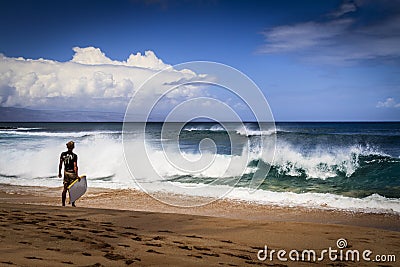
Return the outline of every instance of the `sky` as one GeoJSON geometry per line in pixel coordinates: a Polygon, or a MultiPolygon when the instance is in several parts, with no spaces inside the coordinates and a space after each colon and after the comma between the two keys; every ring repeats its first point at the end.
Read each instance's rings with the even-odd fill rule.
{"type": "MultiPolygon", "coordinates": [[[[176,105],[195,98],[212,98],[227,104],[244,120],[252,120],[251,105],[222,87],[185,84],[165,94],[167,86],[181,82],[215,81],[211,74],[192,69],[182,69],[173,65],[194,61],[208,61],[220,63],[237,69],[256,84],[268,102],[275,121],[400,121],[400,0],[364,0],[344,1],[334,0],[226,1],[218,0],[168,1],[148,0],[106,1],[96,0],[42,1],[0,0],[0,36],[0,108],[26,108],[36,110],[107,112],[124,113],[133,97],[141,97],[129,111],[139,114],[154,101],[156,95],[161,98],[152,115],[155,120],[163,120],[176,105]],[[141,85],[164,68],[169,69],[143,91],[141,85]]],[[[190,105],[186,112],[200,115],[204,109],[218,117],[218,110],[200,101],[190,105]]]]}

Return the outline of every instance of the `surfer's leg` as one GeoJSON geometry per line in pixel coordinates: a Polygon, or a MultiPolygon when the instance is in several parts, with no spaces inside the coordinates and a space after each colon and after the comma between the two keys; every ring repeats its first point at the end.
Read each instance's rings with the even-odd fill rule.
{"type": "Polygon", "coordinates": [[[64,177],[63,186],[64,186],[62,194],[62,206],[65,206],[67,190],[68,190],[68,188],[69,184],[70,186],[71,180],[69,173],[68,173],[64,171],[64,177]]]}
{"type": "MultiPolygon", "coordinates": [[[[70,182],[71,183],[75,180],[80,178],[74,173],[74,174],[70,176],[71,179],[70,182]]],[[[76,207],[75,202],[75,201],[70,204],[74,207],[76,207]]]]}
{"type": "Polygon", "coordinates": [[[66,196],[67,188],[66,184],[64,184],[64,188],[62,194],[62,206],[65,206],[66,196]]]}

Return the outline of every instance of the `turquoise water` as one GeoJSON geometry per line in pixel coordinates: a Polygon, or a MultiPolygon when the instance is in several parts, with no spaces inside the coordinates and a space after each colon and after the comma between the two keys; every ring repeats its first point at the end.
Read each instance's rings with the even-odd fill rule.
{"type": "MultiPolygon", "coordinates": [[[[228,131],[217,123],[188,123],[178,132],[169,132],[166,137],[179,136],[179,148],[182,153],[193,155],[200,154],[200,142],[207,137],[214,141],[217,159],[216,164],[222,164],[231,157],[241,157],[249,143],[255,148],[266,139],[276,138],[276,149],[273,162],[269,162],[262,158],[257,158],[257,153],[253,151],[244,174],[225,175],[223,179],[218,179],[218,173],[208,172],[193,174],[177,171],[161,162],[153,162],[167,181],[186,184],[205,184],[213,182],[217,185],[245,188],[258,168],[271,169],[258,189],[263,192],[307,194],[315,194],[315,198],[320,198],[322,194],[359,199],[374,196],[396,201],[400,200],[400,123],[276,123],[276,130],[260,132],[257,123],[229,124],[228,131]]],[[[89,174],[89,184],[100,187],[117,188],[136,187],[127,169],[124,160],[122,145],[122,123],[0,123],[0,148],[3,154],[0,160],[0,183],[49,186],[59,186],[60,182],[56,176],[59,153],[65,150],[65,143],[71,139],[76,142],[76,152],[79,156],[81,173],[89,174]]],[[[147,141],[155,155],[162,150],[161,133],[163,123],[149,123],[146,128],[147,141]]],[[[133,131],[124,136],[133,140],[139,136],[141,129],[133,127],[133,131]]]]}

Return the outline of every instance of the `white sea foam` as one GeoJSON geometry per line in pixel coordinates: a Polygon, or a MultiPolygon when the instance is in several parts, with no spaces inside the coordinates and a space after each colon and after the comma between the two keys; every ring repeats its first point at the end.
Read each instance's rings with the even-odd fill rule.
{"type": "MultiPolygon", "coordinates": [[[[207,197],[214,197],[222,190],[233,189],[225,198],[256,202],[261,204],[351,210],[374,212],[395,212],[400,213],[400,200],[386,198],[376,194],[361,199],[330,194],[316,193],[308,193],[298,194],[290,192],[275,192],[263,190],[257,190],[252,194],[245,188],[234,188],[230,185],[215,185],[211,186],[189,183],[185,184],[172,182],[180,186],[173,187],[171,193],[192,194],[207,197]],[[187,189],[193,186],[204,187],[204,190],[191,191],[187,189]]],[[[60,133],[67,135],[56,139],[35,140],[32,145],[26,146],[23,142],[17,141],[7,147],[7,152],[0,157],[0,183],[35,186],[57,187],[62,185],[62,180],[56,177],[58,171],[59,155],[65,148],[65,138],[77,133],[60,133]]],[[[79,136],[91,135],[93,137],[80,140],[75,150],[79,157],[80,174],[87,174],[89,186],[115,189],[130,188],[137,188],[135,181],[130,176],[124,157],[121,139],[113,137],[113,131],[100,131],[96,132],[79,132],[79,136]]],[[[308,178],[323,179],[336,176],[339,171],[350,177],[359,167],[359,156],[364,155],[386,155],[369,147],[353,146],[333,149],[319,148],[308,151],[304,151],[281,141],[277,146],[274,165],[282,173],[293,176],[300,176],[302,170],[308,178]]],[[[242,155],[215,155],[211,166],[204,171],[190,174],[194,182],[199,178],[231,178],[242,174],[243,168],[235,168],[235,164],[226,172],[230,162],[248,162],[259,157],[256,147],[250,151],[243,150],[242,155]]],[[[148,155],[156,164],[157,172],[164,177],[173,177],[188,174],[172,166],[162,151],[149,146],[148,155]]],[[[183,152],[184,158],[195,161],[199,155],[183,152]]],[[[245,167],[244,173],[252,173],[256,171],[255,167],[245,167]]],[[[148,186],[153,191],[161,190],[155,182],[154,187],[148,186]]],[[[169,157],[181,157],[177,153],[169,157]]],[[[149,177],[136,177],[140,179],[149,177]]],[[[140,161],[140,155],[136,160],[140,161]]]]}
{"type": "MultiPolygon", "coordinates": [[[[0,182],[22,185],[30,185],[57,186],[57,183],[50,177],[56,177],[58,172],[59,154],[65,150],[65,139],[58,139],[60,140],[49,144],[48,140],[44,141],[36,140],[35,148],[23,145],[11,147],[7,149],[7,153],[0,157],[0,182]],[[17,176],[17,178],[12,177],[17,176]]],[[[125,166],[124,161],[122,146],[120,139],[106,138],[100,135],[80,141],[76,146],[75,153],[78,154],[79,164],[79,170],[81,174],[90,174],[88,179],[94,181],[109,177],[115,183],[121,183],[121,186],[129,184],[126,181],[129,174],[125,166]]]]}
{"type": "Polygon", "coordinates": [[[302,176],[303,171],[307,178],[325,179],[338,176],[338,172],[344,173],[348,178],[356,171],[359,166],[359,156],[376,155],[389,156],[385,154],[369,147],[364,147],[357,145],[346,147],[336,148],[318,147],[309,151],[303,151],[299,148],[296,148],[284,142],[280,142],[277,146],[275,153],[274,165],[276,166],[280,174],[284,174],[292,176],[302,176]]]}
{"type": "Polygon", "coordinates": [[[245,127],[241,127],[237,129],[236,128],[236,133],[240,135],[247,136],[266,136],[271,135],[276,133],[277,131],[276,129],[260,130],[255,130],[249,129],[245,127]]]}
{"type": "MultiPolygon", "coordinates": [[[[233,129],[227,129],[228,131],[233,130],[236,134],[249,137],[252,136],[264,136],[271,135],[277,133],[277,130],[275,129],[259,130],[261,129],[252,129],[248,126],[244,125],[242,125],[238,127],[233,129]]],[[[214,125],[210,127],[205,125],[199,125],[201,126],[196,126],[186,127],[182,130],[191,132],[194,131],[211,131],[218,132],[227,131],[220,125],[214,125]]]]}
{"type": "MultiPolygon", "coordinates": [[[[349,177],[359,168],[359,157],[365,155],[377,155],[388,156],[383,153],[367,147],[354,146],[330,149],[321,147],[307,151],[303,151],[284,142],[278,142],[275,153],[273,165],[278,170],[279,174],[298,176],[305,174],[307,178],[325,179],[337,176],[339,171],[349,177]]],[[[0,174],[7,175],[14,175],[22,177],[48,177],[55,173],[54,165],[58,163],[58,156],[65,147],[65,141],[63,137],[49,143],[48,139],[40,141],[27,145],[21,141],[17,144],[8,144],[7,151],[0,159],[0,174]]],[[[108,177],[115,179],[127,175],[127,170],[120,173],[121,169],[125,169],[122,141],[117,137],[112,137],[103,132],[81,132],[80,135],[89,135],[93,137],[80,140],[75,150],[79,157],[82,171],[89,173],[95,178],[108,177]]],[[[234,165],[230,167],[229,172],[225,171],[232,161],[240,163],[259,159],[259,148],[256,144],[244,149],[241,155],[208,154],[204,151],[202,155],[213,159],[212,163],[205,171],[189,173],[194,177],[234,177],[242,174],[242,167],[235,170],[234,165]]],[[[192,161],[198,160],[200,155],[177,150],[169,153],[167,159],[164,152],[148,145],[147,155],[137,155],[138,161],[141,156],[148,156],[161,176],[169,177],[189,174],[171,164],[170,158],[192,161]]],[[[251,173],[256,169],[248,167],[244,173],[251,173]]]]}
{"type": "Polygon", "coordinates": [[[39,130],[43,128],[33,127],[18,127],[17,130],[32,131],[30,130],[34,131],[32,130],[39,130]]]}
{"type": "MultiPolygon", "coordinates": [[[[48,137],[76,137],[74,138],[80,137],[91,136],[103,134],[105,135],[110,134],[118,134],[122,132],[118,131],[90,131],[68,132],[52,132],[30,131],[24,130],[23,130],[19,128],[18,130],[0,130],[0,134],[14,135],[23,136],[28,136],[41,137],[39,136],[48,137]]],[[[30,128],[30,130],[34,129],[30,128]]]]}
{"type": "MultiPolygon", "coordinates": [[[[229,192],[222,198],[241,201],[247,201],[258,204],[279,206],[284,207],[297,207],[323,209],[332,209],[348,211],[375,213],[395,213],[400,214],[400,199],[386,198],[377,194],[373,194],[364,198],[356,198],[343,196],[327,193],[304,193],[282,192],[276,192],[265,190],[260,190],[250,191],[246,188],[239,188],[241,187],[232,188],[226,185],[217,185],[213,186],[201,185],[197,185],[197,190],[188,190],[187,185],[178,182],[174,182],[174,193],[186,195],[188,194],[203,197],[217,198],[221,196],[221,192],[229,192]]],[[[159,189],[154,188],[154,192],[159,189]]]]}
{"type": "Polygon", "coordinates": [[[391,213],[393,212],[400,213],[400,199],[396,199],[386,198],[377,194],[374,194],[364,198],[356,198],[343,196],[327,193],[301,193],[301,194],[290,192],[277,192],[262,190],[257,190],[252,194],[248,192],[248,190],[241,188],[235,188],[225,197],[229,199],[246,200],[261,204],[274,205],[289,207],[321,208],[326,208],[353,211],[359,211],[377,213],[391,213]]]}
{"type": "MultiPolygon", "coordinates": [[[[300,176],[304,173],[307,178],[324,179],[337,176],[339,171],[349,177],[359,168],[359,157],[363,155],[386,155],[367,147],[355,146],[331,149],[323,148],[317,148],[306,152],[280,141],[277,146],[273,166],[277,167],[278,173],[293,176],[300,176]]],[[[7,147],[7,153],[0,158],[0,174],[5,175],[24,177],[49,177],[57,171],[54,166],[58,164],[58,156],[65,147],[65,140],[61,138],[53,143],[48,143],[48,140],[36,141],[34,148],[21,143],[7,147]]],[[[126,170],[121,139],[115,137],[111,138],[103,132],[97,134],[90,132],[93,137],[80,140],[75,150],[79,157],[81,171],[90,173],[93,178],[110,177],[117,180],[129,172],[120,170],[126,170]]],[[[230,167],[229,172],[225,172],[232,161],[240,163],[259,159],[259,147],[255,145],[247,149],[244,149],[241,155],[214,155],[204,151],[202,155],[213,159],[212,163],[205,171],[189,173],[194,177],[209,177],[213,178],[224,177],[234,177],[242,174],[242,167],[235,170],[234,165],[230,167]]],[[[170,159],[178,158],[191,161],[199,160],[200,155],[181,151],[168,152],[168,158],[165,157],[164,151],[148,146],[147,155],[137,155],[138,161],[141,156],[148,156],[161,176],[169,177],[188,174],[170,163],[170,159]]],[[[255,168],[247,167],[244,173],[254,172],[255,168]]]]}
{"type": "Polygon", "coordinates": [[[184,127],[183,130],[186,131],[190,132],[195,131],[214,131],[212,132],[227,131],[220,125],[217,124],[210,127],[206,126],[200,126],[184,127]]]}

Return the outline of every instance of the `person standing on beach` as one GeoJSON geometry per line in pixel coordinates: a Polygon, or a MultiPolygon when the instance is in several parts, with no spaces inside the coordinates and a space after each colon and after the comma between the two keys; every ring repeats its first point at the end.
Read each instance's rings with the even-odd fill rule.
{"type": "MultiPolygon", "coordinates": [[[[64,175],[63,186],[64,184],[62,195],[62,206],[65,206],[66,196],[66,192],[67,194],[68,187],[72,182],[78,178],[79,180],[78,171],[78,166],[77,162],[78,160],[78,156],[74,153],[73,152],[74,146],[75,148],[74,143],[73,141],[69,141],[66,145],[68,150],[64,152],[61,153],[59,165],[59,170],[58,177],[60,178],[62,177],[61,172],[63,164],[64,164],[64,175]]],[[[71,202],[72,206],[75,207],[75,202],[71,202]]]]}

